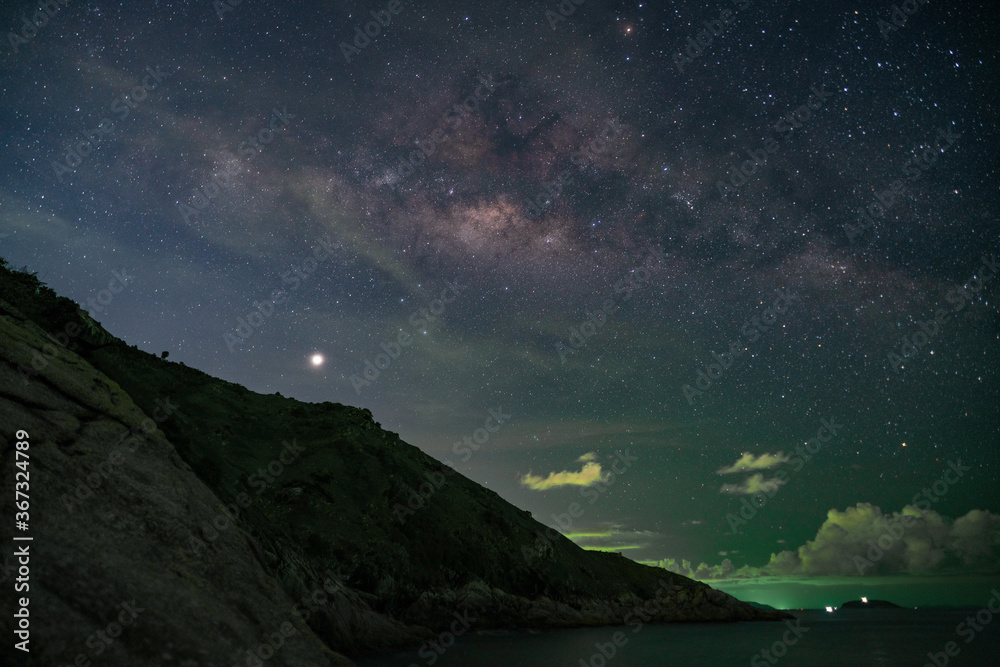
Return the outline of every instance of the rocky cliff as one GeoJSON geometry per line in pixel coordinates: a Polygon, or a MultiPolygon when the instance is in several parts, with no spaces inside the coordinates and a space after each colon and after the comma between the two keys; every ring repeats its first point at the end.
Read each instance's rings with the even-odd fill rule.
{"type": "MultiPolygon", "coordinates": [[[[84,664],[99,658],[105,664],[220,665],[351,664],[345,655],[422,643],[461,617],[472,628],[555,627],[652,621],[775,620],[786,614],[755,609],[701,583],[612,554],[585,551],[495,495],[379,427],[368,411],[332,403],[308,404],[276,395],[264,396],[128,346],[28,274],[0,267],[0,438],[4,489],[14,484],[16,431],[26,431],[30,445],[30,570],[31,658],[37,664],[84,664]]],[[[4,491],[0,504],[6,526],[15,513],[14,493],[4,491]]],[[[17,573],[10,555],[0,576],[8,587],[17,573]]]]}

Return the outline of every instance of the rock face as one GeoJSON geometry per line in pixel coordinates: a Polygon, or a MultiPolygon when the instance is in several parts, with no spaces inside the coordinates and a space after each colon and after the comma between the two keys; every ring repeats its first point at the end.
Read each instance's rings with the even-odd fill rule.
{"type": "Polygon", "coordinates": [[[677,581],[663,578],[652,596],[644,598],[634,594],[623,595],[616,599],[578,599],[558,601],[543,597],[532,600],[509,594],[480,581],[469,584],[457,590],[448,589],[424,593],[407,611],[407,618],[441,629],[450,624],[457,616],[469,619],[471,627],[492,628],[521,627],[573,627],[603,625],[626,625],[636,622],[679,622],[755,620],[785,618],[785,614],[762,615],[735,598],[706,586],[692,588],[677,581]]]}
{"type": "MultiPolygon", "coordinates": [[[[5,487],[15,474],[14,435],[19,429],[28,432],[29,520],[29,551],[28,607],[31,624],[27,655],[12,648],[8,637],[3,644],[10,664],[61,665],[111,664],[122,665],[246,665],[247,651],[271,656],[268,665],[345,665],[353,663],[331,651],[299,618],[288,595],[263,569],[243,530],[221,531],[214,546],[196,557],[184,549],[203,523],[226,517],[219,499],[198,479],[161,432],[120,387],[74,353],[52,343],[38,327],[0,301],[0,439],[5,487]],[[41,368],[29,378],[17,370],[32,367],[32,357],[41,368]]],[[[10,522],[15,513],[13,492],[3,492],[0,509],[6,520],[5,543],[11,545],[10,522]]],[[[5,546],[4,590],[13,585],[17,565],[5,546]]]]}
{"type": "MultiPolygon", "coordinates": [[[[460,619],[471,628],[560,627],[654,621],[777,620],[788,614],[757,609],[695,581],[612,554],[585,551],[504,500],[379,427],[369,411],[331,403],[307,404],[276,395],[265,396],[127,346],[28,274],[7,271],[0,260],[0,441],[5,485],[14,478],[13,433],[23,428],[30,441],[31,657],[37,664],[210,665],[340,665],[351,655],[420,643],[460,619]]],[[[14,517],[12,492],[0,496],[3,517],[14,517]]],[[[9,557],[0,576],[5,587],[16,574],[9,557]]]]}

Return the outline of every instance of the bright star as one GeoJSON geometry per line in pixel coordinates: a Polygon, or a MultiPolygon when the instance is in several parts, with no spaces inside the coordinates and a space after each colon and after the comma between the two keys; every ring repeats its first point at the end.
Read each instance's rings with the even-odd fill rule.
{"type": "Polygon", "coordinates": [[[310,359],[311,363],[314,367],[319,367],[324,363],[325,359],[322,354],[317,353],[312,355],[310,359]]]}

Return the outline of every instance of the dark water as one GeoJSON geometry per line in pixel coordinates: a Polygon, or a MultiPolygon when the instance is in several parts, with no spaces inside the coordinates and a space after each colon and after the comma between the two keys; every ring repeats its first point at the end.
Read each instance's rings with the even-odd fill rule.
{"type": "Polygon", "coordinates": [[[987,610],[972,609],[964,610],[839,610],[831,614],[823,611],[797,611],[797,632],[784,623],[686,624],[630,626],[546,631],[521,631],[502,633],[474,633],[461,637],[441,654],[429,647],[391,656],[358,660],[365,667],[415,666],[550,667],[661,667],[665,665],[836,666],[852,665],[923,666],[943,667],[947,665],[1000,667],[1000,620],[987,610]],[[960,625],[971,615],[977,626],[960,625]],[[945,653],[951,641],[953,657],[945,653]]]}

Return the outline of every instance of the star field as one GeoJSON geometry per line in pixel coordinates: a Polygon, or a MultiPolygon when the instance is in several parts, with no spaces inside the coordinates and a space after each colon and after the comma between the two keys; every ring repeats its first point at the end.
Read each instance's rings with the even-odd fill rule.
{"type": "Polygon", "coordinates": [[[926,510],[956,535],[938,540],[938,562],[885,561],[878,574],[1000,573],[1000,468],[997,168],[995,20],[984,6],[924,4],[897,26],[892,3],[612,2],[390,3],[72,3],[26,33],[21,20],[36,8],[23,3],[0,12],[6,47],[0,66],[0,256],[85,305],[120,271],[134,277],[92,316],[126,342],[260,392],[367,407],[384,426],[550,525],[587,491],[586,512],[563,530],[583,544],[689,572],[730,562],[712,574],[840,576],[850,569],[851,542],[826,542],[830,520],[860,538],[878,515],[898,513],[957,459],[970,469],[926,510]],[[788,458],[832,418],[844,426],[796,471],[788,458]],[[726,521],[743,499],[775,491],[740,534],[726,521]],[[476,450],[456,449],[482,425],[492,409],[511,415],[476,450]],[[718,469],[766,454],[768,465],[720,475],[718,469]],[[637,459],[611,479],[604,475],[625,450],[637,459]]]}

